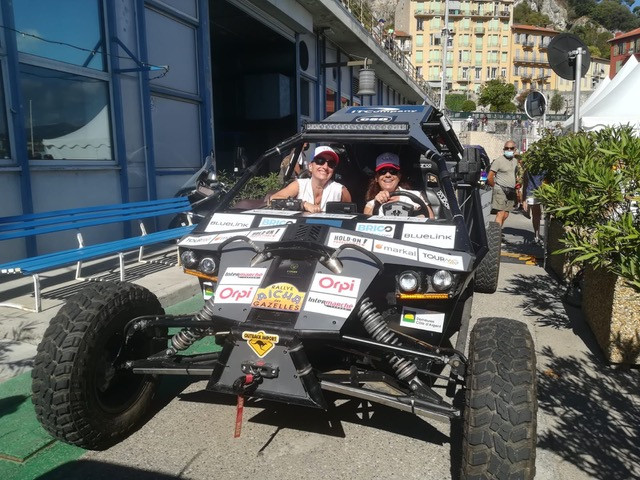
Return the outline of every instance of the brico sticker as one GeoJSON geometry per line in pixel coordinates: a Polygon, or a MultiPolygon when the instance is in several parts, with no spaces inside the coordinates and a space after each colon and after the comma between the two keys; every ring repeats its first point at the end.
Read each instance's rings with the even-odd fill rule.
{"type": "Polygon", "coordinates": [[[413,260],[417,260],[417,248],[413,247],[404,246],[404,245],[387,242],[376,240],[373,245],[373,253],[379,253],[413,260]]]}
{"type": "Polygon", "coordinates": [[[187,246],[202,245],[209,244],[216,235],[212,235],[196,236],[191,236],[184,238],[178,242],[178,246],[187,246]]]}
{"type": "Polygon", "coordinates": [[[284,218],[280,218],[262,217],[258,226],[260,227],[277,226],[275,225],[292,224],[297,222],[297,219],[284,218]]]}
{"type": "Polygon", "coordinates": [[[250,227],[255,215],[241,215],[231,214],[215,213],[205,229],[206,232],[210,232],[241,229],[250,227]]]}
{"type": "Polygon", "coordinates": [[[463,260],[461,256],[444,254],[445,253],[436,252],[423,249],[419,249],[419,261],[422,262],[451,269],[460,270],[464,270],[463,260]]]}
{"type": "Polygon", "coordinates": [[[332,295],[345,296],[355,298],[357,298],[361,280],[359,278],[326,274],[316,273],[313,279],[310,289],[312,291],[332,295]]]}
{"type": "Polygon", "coordinates": [[[417,309],[412,309],[404,307],[400,320],[400,325],[405,327],[440,333],[442,333],[443,329],[445,313],[433,312],[427,310],[417,309]]]}
{"type": "Polygon", "coordinates": [[[410,242],[443,248],[454,248],[456,226],[430,225],[418,225],[408,224],[403,226],[402,239],[410,242]]]}
{"type": "Polygon", "coordinates": [[[228,267],[219,282],[220,285],[226,284],[247,285],[259,285],[266,271],[266,268],[238,267],[228,267]]]}
{"type": "Polygon", "coordinates": [[[299,312],[306,293],[301,292],[292,284],[284,282],[280,282],[258,289],[251,303],[252,307],[256,308],[276,310],[290,311],[299,312]]]}
{"type": "Polygon", "coordinates": [[[310,292],[306,301],[304,309],[306,311],[333,316],[346,319],[356,306],[356,299],[315,292],[310,292]]]}
{"type": "Polygon", "coordinates": [[[393,224],[369,223],[358,223],[356,226],[356,231],[391,238],[393,238],[396,226],[393,224]]]}
{"type": "Polygon", "coordinates": [[[265,356],[273,349],[275,345],[279,343],[279,336],[274,334],[269,334],[263,331],[254,332],[248,331],[242,331],[242,339],[247,341],[247,343],[252,350],[261,358],[265,356]]]}
{"type": "Polygon", "coordinates": [[[257,288],[256,286],[244,285],[220,285],[216,290],[214,296],[214,304],[249,304],[254,296],[257,288]]]}
{"type": "Polygon", "coordinates": [[[333,248],[337,248],[343,245],[347,244],[356,245],[366,249],[366,250],[371,251],[373,240],[369,238],[357,236],[336,232],[333,232],[329,234],[327,245],[328,246],[333,248]]]}

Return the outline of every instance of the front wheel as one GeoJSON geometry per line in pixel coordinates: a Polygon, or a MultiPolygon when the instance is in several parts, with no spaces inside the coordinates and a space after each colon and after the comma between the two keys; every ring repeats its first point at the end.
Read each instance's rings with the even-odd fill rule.
{"type": "Polygon", "coordinates": [[[464,416],[462,479],[533,479],[535,475],[537,394],[536,379],[536,363],[533,341],[526,324],[505,318],[480,318],[470,336],[469,364],[466,382],[466,402],[464,416]]]}
{"type": "Polygon", "coordinates": [[[502,228],[500,224],[496,222],[489,222],[486,231],[487,243],[488,251],[479,264],[475,271],[474,284],[474,291],[481,293],[494,293],[497,289],[499,277],[501,249],[502,235],[502,228]]]}
{"type": "MultiPolygon", "coordinates": [[[[119,368],[114,362],[123,344],[123,333],[125,325],[134,318],[145,315],[162,315],[164,311],[155,295],[142,287],[127,283],[102,282],[89,285],[68,301],[51,321],[38,348],[32,373],[32,398],[38,420],[51,435],[65,442],[89,449],[103,449],[109,447],[130,434],[145,416],[155,393],[156,379],[149,375],[137,375],[119,368]]],[[[156,329],[154,339],[141,334],[134,337],[127,351],[127,360],[146,357],[163,349],[166,344],[166,329],[156,329]]]]}

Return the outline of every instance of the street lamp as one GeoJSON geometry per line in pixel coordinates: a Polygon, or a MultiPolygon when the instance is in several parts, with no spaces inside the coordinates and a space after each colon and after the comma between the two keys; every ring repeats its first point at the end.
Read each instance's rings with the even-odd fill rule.
{"type": "Polygon", "coordinates": [[[445,10],[444,27],[442,30],[442,37],[443,50],[441,71],[441,79],[440,102],[440,111],[444,110],[445,106],[446,75],[446,63],[447,51],[449,35],[449,27],[448,23],[449,19],[449,0],[445,0],[445,10]]]}

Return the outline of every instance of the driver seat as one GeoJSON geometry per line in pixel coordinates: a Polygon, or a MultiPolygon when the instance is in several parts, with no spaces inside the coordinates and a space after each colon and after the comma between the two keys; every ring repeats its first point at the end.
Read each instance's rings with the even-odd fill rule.
{"type": "Polygon", "coordinates": [[[435,192],[439,189],[426,186],[424,191],[425,195],[430,206],[434,213],[435,220],[442,218],[442,206],[440,200],[435,192]]]}

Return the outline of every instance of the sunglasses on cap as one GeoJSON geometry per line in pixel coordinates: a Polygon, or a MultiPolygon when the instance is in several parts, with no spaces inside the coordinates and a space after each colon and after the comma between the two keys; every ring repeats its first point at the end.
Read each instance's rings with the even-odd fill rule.
{"type": "Polygon", "coordinates": [[[324,165],[326,163],[329,168],[331,169],[335,169],[337,165],[337,162],[333,159],[326,159],[321,157],[313,159],[313,162],[320,166],[324,165]]]}
{"type": "Polygon", "coordinates": [[[390,175],[396,176],[398,175],[400,170],[399,169],[387,167],[388,168],[383,168],[377,171],[376,173],[381,176],[383,176],[387,174],[392,174],[390,175]]]}

